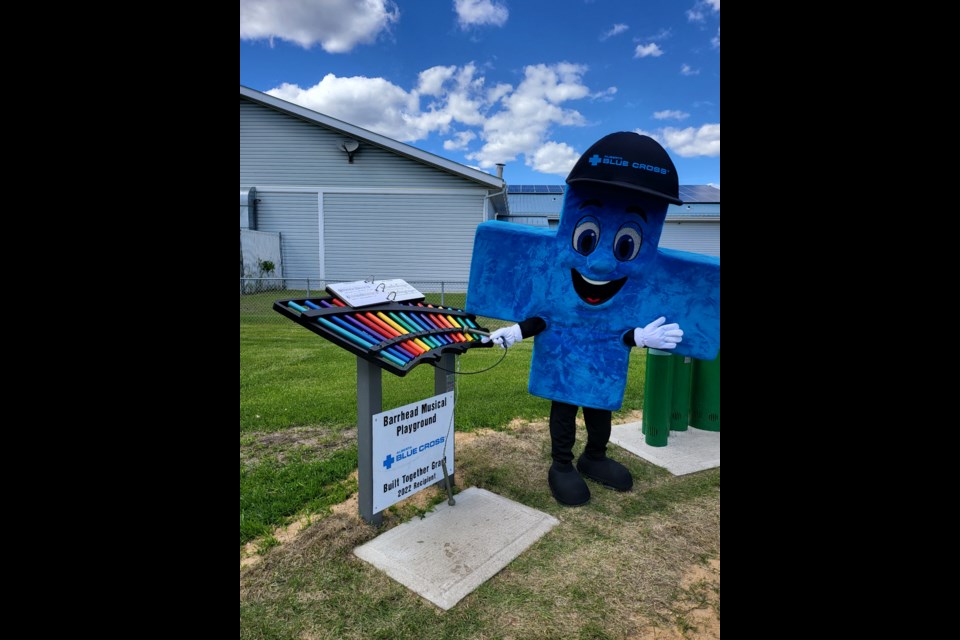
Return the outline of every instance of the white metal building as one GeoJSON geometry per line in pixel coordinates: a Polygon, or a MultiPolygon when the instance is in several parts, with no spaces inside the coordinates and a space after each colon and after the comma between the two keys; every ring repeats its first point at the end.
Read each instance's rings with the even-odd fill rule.
{"type": "MultiPolygon", "coordinates": [[[[669,205],[665,224],[659,246],[714,256],[720,256],[720,190],[706,185],[680,185],[679,196],[684,205],[669,205]]],[[[505,214],[498,215],[498,219],[530,225],[555,228],[559,222],[566,185],[510,185],[508,189],[509,211],[505,214]]]]}
{"type": "Polygon", "coordinates": [[[508,211],[504,180],[260,92],[240,86],[240,155],[241,227],[280,234],[283,277],[332,282],[366,278],[403,278],[409,281],[468,280],[475,226],[508,211]]]}

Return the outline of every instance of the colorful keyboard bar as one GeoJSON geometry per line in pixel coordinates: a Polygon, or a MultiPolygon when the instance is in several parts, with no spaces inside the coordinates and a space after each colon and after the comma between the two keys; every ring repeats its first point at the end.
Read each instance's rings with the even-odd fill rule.
{"type": "Polygon", "coordinates": [[[438,362],[441,354],[448,352],[462,353],[472,347],[489,347],[491,343],[482,343],[481,338],[489,333],[477,325],[475,316],[462,310],[423,303],[392,303],[360,308],[351,308],[335,297],[281,300],[274,302],[274,310],[321,336],[399,376],[403,376],[418,364],[438,362]]]}

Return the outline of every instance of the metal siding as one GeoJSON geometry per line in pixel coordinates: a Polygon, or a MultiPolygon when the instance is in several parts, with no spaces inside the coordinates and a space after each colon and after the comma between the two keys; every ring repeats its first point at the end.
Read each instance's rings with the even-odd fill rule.
{"type": "Polygon", "coordinates": [[[659,246],[674,249],[693,252],[713,256],[720,256],[720,223],[684,222],[680,223],[667,221],[664,226],[659,246]]]}
{"type": "Polygon", "coordinates": [[[477,183],[423,164],[420,162],[362,141],[352,164],[339,146],[349,136],[240,98],[240,184],[250,186],[277,186],[400,187],[478,188],[477,183]]]}
{"type": "Polygon", "coordinates": [[[685,203],[682,205],[677,205],[669,204],[667,211],[667,218],[671,219],[675,217],[679,217],[683,218],[690,217],[708,217],[719,218],[721,213],[721,206],[719,202],[706,204],[702,203],[685,203]]]}
{"type": "Polygon", "coordinates": [[[513,223],[539,227],[549,227],[549,222],[546,215],[538,216],[522,216],[512,215],[510,216],[502,216],[498,219],[500,220],[513,223]]]}
{"type": "Polygon", "coordinates": [[[281,245],[283,264],[283,277],[320,279],[319,222],[318,197],[316,193],[289,193],[258,190],[258,230],[266,232],[277,232],[281,234],[281,245]]]}
{"type": "Polygon", "coordinates": [[[477,226],[483,219],[484,204],[482,195],[453,194],[417,195],[393,194],[353,194],[325,193],[324,198],[325,271],[328,281],[360,279],[371,275],[377,278],[402,278],[409,281],[468,280],[474,234],[477,226]]]}
{"type": "Polygon", "coordinates": [[[509,193],[510,211],[511,215],[518,215],[534,213],[537,214],[552,214],[557,215],[561,212],[564,194],[523,194],[509,193]]]}

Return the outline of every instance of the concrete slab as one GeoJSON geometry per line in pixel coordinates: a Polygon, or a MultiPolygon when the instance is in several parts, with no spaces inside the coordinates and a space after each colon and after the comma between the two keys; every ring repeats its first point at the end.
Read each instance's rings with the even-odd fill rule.
{"type": "Polygon", "coordinates": [[[667,447],[651,447],[646,444],[641,430],[643,422],[635,422],[613,426],[610,440],[621,447],[678,476],[720,466],[720,433],[691,428],[686,431],[671,431],[667,447]]]}
{"type": "Polygon", "coordinates": [[[395,527],[369,542],[354,549],[356,555],[446,611],[502,569],[557,524],[558,520],[552,516],[479,488],[471,487],[455,496],[456,504],[451,507],[445,501],[422,519],[417,518],[395,527]]]}

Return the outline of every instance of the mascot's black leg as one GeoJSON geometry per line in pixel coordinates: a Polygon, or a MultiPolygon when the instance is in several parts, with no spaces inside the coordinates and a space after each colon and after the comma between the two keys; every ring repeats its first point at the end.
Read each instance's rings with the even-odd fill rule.
{"type": "Polygon", "coordinates": [[[551,403],[550,426],[553,462],[548,475],[548,482],[554,498],[563,505],[576,506],[586,503],[590,497],[589,489],[572,464],[573,458],[572,450],[576,437],[576,425],[575,421],[578,407],[557,401],[551,403]]]}
{"type": "Polygon", "coordinates": [[[606,449],[611,433],[611,412],[607,410],[595,409],[584,407],[583,411],[588,434],[588,440],[584,451],[577,463],[577,469],[583,475],[602,484],[607,487],[620,491],[627,491],[632,488],[633,480],[629,471],[621,464],[606,457],[606,449]]]}
{"type": "Polygon", "coordinates": [[[589,458],[599,460],[606,457],[606,449],[611,433],[612,412],[606,410],[583,407],[583,413],[587,429],[588,437],[584,453],[589,458]]]}
{"type": "Polygon", "coordinates": [[[573,460],[573,454],[572,450],[576,439],[576,417],[579,407],[557,401],[553,401],[551,405],[550,422],[550,429],[553,461],[557,464],[570,466],[573,460]]]}

